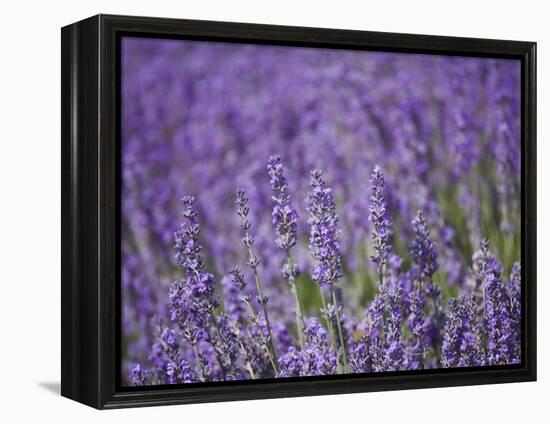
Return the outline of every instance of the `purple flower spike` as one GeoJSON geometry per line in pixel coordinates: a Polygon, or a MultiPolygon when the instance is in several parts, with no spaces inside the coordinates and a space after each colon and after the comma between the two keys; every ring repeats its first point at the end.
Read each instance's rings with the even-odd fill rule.
{"type": "Polygon", "coordinates": [[[216,318],[216,322],[217,336],[214,348],[222,363],[222,367],[226,370],[226,380],[235,380],[238,372],[237,367],[238,350],[237,341],[237,337],[235,325],[226,314],[222,314],[216,318]]]}
{"type": "MultiPolygon", "coordinates": [[[[215,371],[205,354],[199,351],[199,342],[207,341],[212,345],[223,379],[227,376],[226,362],[221,351],[224,342],[222,338],[214,316],[214,311],[219,305],[218,297],[215,293],[215,283],[214,276],[205,269],[200,245],[198,240],[200,229],[197,219],[198,214],[194,206],[195,197],[187,196],[182,199],[184,207],[183,215],[186,220],[175,234],[176,263],[185,271],[185,278],[174,283],[170,290],[170,312],[172,320],[177,323],[182,335],[193,346],[198,373],[202,382],[210,379],[215,371]]],[[[178,363],[174,359],[172,363],[178,363]]]]}
{"type": "Polygon", "coordinates": [[[384,331],[385,335],[385,347],[384,370],[389,371],[396,371],[402,368],[404,359],[404,354],[402,342],[402,333],[401,329],[402,325],[402,289],[399,284],[395,284],[391,289],[388,298],[388,316],[386,320],[384,331]]]}
{"type": "Polygon", "coordinates": [[[514,325],[510,309],[511,302],[504,283],[501,278],[503,267],[496,257],[489,252],[489,241],[485,239],[481,241],[478,262],[478,274],[484,294],[484,315],[486,347],[486,357],[487,365],[497,365],[511,363],[516,347],[514,344],[514,325]]]}
{"type": "Polygon", "coordinates": [[[284,168],[279,155],[274,155],[269,158],[267,169],[270,177],[270,183],[272,190],[273,209],[272,212],[272,220],[277,236],[275,240],[278,247],[287,251],[296,245],[297,235],[297,221],[298,215],[296,211],[292,206],[290,202],[290,196],[288,192],[288,185],[284,173],[284,168]]]}
{"type": "Polygon", "coordinates": [[[331,349],[327,332],[316,318],[310,318],[306,320],[307,323],[304,331],[305,335],[305,343],[303,351],[304,368],[303,375],[328,375],[336,373],[337,364],[336,357],[332,349],[331,349]]]}
{"type": "Polygon", "coordinates": [[[328,336],[326,331],[316,318],[308,318],[305,330],[305,343],[302,350],[298,350],[294,347],[290,347],[287,353],[282,356],[279,360],[280,372],[280,377],[308,376],[317,375],[328,375],[336,373],[337,362],[335,354],[331,348],[328,336]]]}
{"type": "Polygon", "coordinates": [[[476,309],[473,297],[468,295],[464,295],[457,298],[451,298],[449,302],[447,318],[445,326],[443,343],[442,344],[442,363],[443,367],[459,367],[478,366],[483,365],[482,356],[479,339],[476,333],[475,313],[476,309]]]}
{"type": "Polygon", "coordinates": [[[200,231],[200,227],[196,220],[197,212],[193,205],[195,199],[191,196],[186,196],[181,200],[185,208],[183,214],[187,221],[182,224],[180,229],[176,232],[174,237],[175,241],[176,259],[177,264],[185,271],[186,277],[183,283],[184,289],[191,297],[198,313],[209,314],[218,306],[218,300],[214,293],[215,282],[213,275],[204,269],[204,262],[201,252],[202,247],[199,243],[198,239],[200,231]]]}
{"type": "Polygon", "coordinates": [[[185,359],[180,360],[181,379],[183,383],[190,383],[196,381],[193,370],[191,368],[188,363],[185,359]]]}
{"type": "Polygon", "coordinates": [[[176,356],[178,352],[179,348],[178,342],[177,341],[176,334],[171,330],[167,328],[162,332],[161,336],[161,340],[163,344],[168,352],[173,353],[173,356],[176,356]]]}
{"type": "Polygon", "coordinates": [[[137,363],[134,363],[130,368],[130,376],[129,376],[131,384],[134,386],[144,386],[146,381],[147,375],[147,371],[143,369],[141,365],[137,363]]]}
{"type": "Polygon", "coordinates": [[[310,249],[313,257],[317,260],[312,277],[318,284],[320,289],[324,314],[329,328],[333,349],[337,351],[344,371],[348,373],[346,341],[344,335],[343,326],[339,316],[341,308],[337,299],[335,285],[342,275],[339,238],[340,233],[339,220],[333,195],[331,189],[326,187],[326,184],[322,177],[322,171],[314,169],[311,173],[311,189],[306,200],[307,209],[310,214],[308,221],[311,227],[310,240],[310,249]],[[331,295],[331,303],[327,305],[323,290],[326,286],[329,290],[331,295]],[[336,333],[339,340],[339,348],[337,348],[336,333]]]}
{"type": "Polygon", "coordinates": [[[508,296],[510,300],[510,314],[512,337],[513,352],[512,355],[512,363],[521,363],[521,281],[521,266],[517,261],[513,266],[511,271],[510,280],[508,284],[508,296]]]}
{"type": "MultiPolygon", "coordinates": [[[[237,214],[240,218],[241,222],[241,228],[243,233],[242,242],[246,248],[248,255],[247,264],[253,272],[256,285],[257,294],[256,301],[261,306],[263,314],[267,336],[263,337],[264,343],[275,373],[278,373],[276,354],[273,339],[267,305],[269,300],[268,296],[264,295],[263,287],[261,282],[259,266],[261,261],[256,255],[253,249],[255,238],[250,234],[251,224],[249,217],[248,199],[244,189],[240,188],[236,190],[236,198],[237,214]]],[[[259,314],[255,311],[253,306],[250,302],[250,296],[244,292],[245,288],[244,276],[235,268],[232,273],[236,285],[244,294],[243,299],[250,309],[254,322],[262,332],[259,314]]]]}
{"type": "Polygon", "coordinates": [[[369,306],[365,314],[364,333],[361,342],[365,344],[366,348],[362,350],[368,356],[361,361],[364,363],[364,372],[379,371],[384,371],[384,349],[382,337],[384,326],[384,315],[386,304],[386,297],[388,296],[387,287],[385,284],[379,286],[378,292],[369,306]]]}
{"type": "Polygon", "coordinates": [[[378,165],[373,168],[370,181],[371,189],[369,212],[369,220],[373,227],[371,233],[373,245],[376,252],[371,258],[377,265],[381,281],[382,280],[384,269],[387,262],[390,249],[390,242],[392,234],[392,221],[388,209],[386,197],[386,186],[385,177],[378,165]]]}
{"type": "Polygon", "coordinates": [[[308,222],[311,226],[310,245],[312,256],[318,261],[314,267],[313,278],[320,286],[331,286],[335,284],[342,275],[339,246],[339,219],[337,214],[334,200],[331,189],[326,187],[326,184],[322,177],[322,171],[316,170],[311,172],[311,189],[306,201],[307,205],[307,209],[310,214],[308,222]]]}
{"type": "Polygon", "coordinates": [[[279,377],[296,377],[301,376],[304,368],[303,363],[303,356],[301,351],[292,346],[291,346],[287,352],[279,358],[279,369],[280,367],[279,377]]]}
{"type": "Polygon", "coordinates": [[[485,311],[485,320],[487,343],[487,360],[488,364],[495,365],[510,363],[513,356],[515,348],[513,343],[512,324],[509,308],[510,302],[504,290],[503,283],[499,277],[493,273],[488,273],[484,280],[484,289],[486,294],[485,311]]]}
{"type": "Polygon", "coordinates": [[[276,245],[285,251],[286,260],[282,268],[282,276],[289,285],[295,301],[295,310],[297,331],[300,347],[304,346],[304,325],[301,306],[296,285],[296,279],[299,273],[297,265],[293,263],[290,252],[290,249],[296,245],[297,233],[297,213],[290,203],[290,197],[288,191],[288,186],[284,175],[284,171],[280,156],[274,155],[270,157],[268,164],[268,171],[270,178],[270,183],[272,190],[273,207],[272,214],[272,220],[276,233],[276,245]]]}
{"type": "Polygon", "coordinates": [[[414,230],[414,238],[411,249],[411,256],[417,268],[419,278],[431,278],[438,268],[437,255],[435,244],[430,236],[424,215],[422,211],[418,211],[412,222],[414,230]]]}
{"type": "Polygon", "coordinates": [[[409,295],[409,306],[410,314],[407,321],[407,328],[412,336],[407,352],[407,369],[423,369],[427,349],[424,338],[425,326],[425,320],[424,309],[425,299],[420,289],[413,289],[409,295]]]}

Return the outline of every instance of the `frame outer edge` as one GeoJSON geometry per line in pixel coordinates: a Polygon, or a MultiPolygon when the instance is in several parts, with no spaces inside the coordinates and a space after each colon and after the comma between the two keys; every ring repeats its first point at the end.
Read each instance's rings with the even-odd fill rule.
{"type": "Polygon", "coordinates": [[[62,197],[61,239],[62,243],[61,288],[62,342],[61,395],[96,408],[100,407],[100,388],[98,346],[100,342],[98,327],[101,311],[98,307],[99,287],[97,283],[98,269],[95,265],[98,261],[97,194],[98,114],[98,89],[97,66],[99,55],[97,17],[95,16],[61,29],[62,49],[61,137],[62,169],[61,177],[62,197]]]}
{"type": "Polygon", "coordinates": [[[62,395],[99,409],[156,405],[286,397],[480,384],[533,381],[536,377],[536,43],[397,34],[170,19],[143,18],[109,15],[98,15],[62,29],[62,395]],[[321,43],[326,42],[351,48],[365,46],[381,48],[386,44],[409,51],[418,48],[441,54],[445,51],[513,55],[524,60],[525,101],[522,106],[525,119],[524,138],[526,191],[523,200],[528,209],[525,226],[530,235],[522,245],[527,255],[526,259],[528,295],[525,300],[526,364],[515,369],[465,371],[413,376],[408,375],[367,377],[281,383],[256,386],[160,389],[155,391],[120,391],[115,382],[118,370],[115,357],[117,296],[115,287],[117,274],[116,214],[118,161],[116,133],[116,36],[118,32],[144,31],[152,34],[195,35],[218,38],[244,37],[253,43],[256,37],[281,41],[321,43]]]}
{"type": "Polygon", "coordinates": [[[526,172],[524,178],[526,189],[525,203],[527,211],[526,233],[527,241],[524,247],[527,254],[526,267],[527,265],[526,284],[531,283],[527,294],[525,318],[527,322],[526,344],[528,349],[526,357],[528,372],[528,378],[532,381],[537,381],[537,258],[537,44],[533,42],[529,47],[527,55],[526,92],[528,98],[525,105],[526,113],[525,122],[528,128],[525,136],[526,152],[526,172]]]}

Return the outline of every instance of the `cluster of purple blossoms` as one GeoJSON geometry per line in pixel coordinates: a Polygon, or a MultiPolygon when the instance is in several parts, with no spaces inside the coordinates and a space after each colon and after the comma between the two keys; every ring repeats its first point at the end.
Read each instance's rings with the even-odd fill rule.
{"type": "Polygon", "coordinates": [[[474,300],[471,295],[463,295],[457,298],[451,298],[449,302],[445,327],[445,336],[442,346],[442,365],[445,367],[460,367],[479,366],[484,364],[479,336],[476,332],[475,315],[476,310],[474,300]]]}
{"type": "Polygon", "coordinates": [[[339,220],[336,210],[335,202],[330,188],[326,187],[322,171],[318,170],[314,170],[311,174],[311,190],[306,201],[308,211],[310,215],[308,222],[311,226],[310,247],[312,255],[317,261],[314,267],[313,278],[321,287],[331,287],[338,282],[342,274],[339,239],[339,220]]]}
{"type": "Polygon", "coordinates": [[[290,202],[290,198],[287,181],[284,175],[284,168],[279,155],[274,155],[269,158],[268,169],[273,196],[272,221],[276,231],[275,244],[286,252],[296,245],[297,239],[297,222],[298,216],[295,208],[293,208],[290,202]]]}
{"type": "Polygon", "coordinates": [[[383,333],[387,294],[387,286],[384,284],[380,284],[377,293],[365,312],[365,317],[362,323],[358,325],[358,330],[359,338],[351,343],[350,355],[351,371],[355,373],[361,373],[383,371],[384,367],[384,348],[382,338],[383,333]]]}
{"type": "MultiPolygon", "coordinates": [[[[442,340],[442,334],[445,317],[442,304],[441,291],[438,285],[432,281],[432,277],[439,267],[436,246],[430,235],[424,215],[422,211],[418,211],[412,222],[414,233],[410,254],[415,267],[413,271],[417,293],[411,292],[414,301],[420,301],[426,295],[429,299],[429,312],[426,324],[422,331],[427,333],[428,343],[436,349],[440,349],[442,340]]],[[[418,348],[425,352],[424,341],[420,339],[418,348]]],[[[437,357],[432,359],[432,366],[439,366],[439,360],[437,357]]],[[[414,308],[417,305],[410,305],[414,308]]]]}
{"type": "Polygon", "coordinates": [[[182,199],[184,222],[174,236],[176,254],[174,258],[184,275],[170,287],[168,298],[171,323],[154,322],[156,341],[151,348],[147,365],[135,362],[129,367],[128,380],[132,385],[171,384],[265,378],[277,378],[426,369],[436,367],[464,367],[515,364],[521,360],[521,271],[518,263],[513,264],[508,282],[502,280],[503,266],[489,250],[489,242],[483,238],[474,258],[472,273],[478,283],[469,292],[445,299],[435,277],[439,270],[437,246],[432,237],[424,213],[418,210],[412,221],[412,239],[409,252],[411,263],[407,270],[404,258],[394,252],[388,196],[384,173],[379,166],[375,166],[371,175],[370,220],[372,227],[370,242],[376,253],[371,258],[376,266],[376,290],[360,321],[355,318],[360,311],[346,310],[342,286],[346,284],[340,250],[340,225],[335,197],[319,169],[311,172],[310,191],[305,200],[310,230],[309,251],[314,263],[311,275],[287,272],[294,266],[289,252],[298,244],[298,216],[290,201],[290,194],[280,156],[272,156],[267,164],[272,191],[272,221],[275,231],[275,245],[285,252],[282,276],[295,299],[296,321],[278,315],[275,321],[260,269],[262,262],[257,254],[249,201],[245,189],[237,189],[235,202],[244,253],[241,257],[250,272],[246,275],[237,265],[232,268],[217,288],[215,276],[207,270],[200,241],[201,231],[194,197],[187,196],[182,199]],[[306,282],[305,278],[315,281],[318,289],[319,307],[308,317],[303,316],[298,292],[306,282]],[[256,284],[247,284],[249,278],[256,284]]]}
{"type": "Polygon", "coordinates": [[[291,205],[288,185],[284,173],[284,168],[279,155],[272,155],[269,159],[267,168],[269,173],[273,204],[272,213],[272,222],[275,228],[276,235],[275,244],[285,252],[285,262],[282,268],[282,275],[289,285],[295,300],[296,322],[300,347],[304,345],[304,321],[298,291],[296,285],[296,279],[299,274],[299,267],[292,261],[291,250],[296,244],[297,240],[297,225],[298,215],[295,208],[291,205]]]}
{"type": "Polygon", "coordinates": [[[337,369],[337,360],[330,344],[327,332],[317,319],[312,317],[308,319],[305,329],[305,342],[302,349],[291,347],[288,352],[279,359],[280,369],[279,377],[315,376],[335,374],[337,369]]]}
{"type": "Polygon", "coordinates": [[[517,262],[513,265],[508,285],[508,290],[507,294],[510,301],[510,329],[512,334],[511,341],[512,347],[511,358],[511,362],[515,364],[520,363],[521,355],[521,265],[517,262]]]}
{"type": "Polygon", "coordinates": [[[438,269],[437,254],[435,244],[430,236],[425,218],[422,211],[418,211],[412,222],[415,236],[412,243],[411,252],[412,259],[417,267],[418,279],[426,278],[430,279],[437,270],[438,269]]]}
{"type": "Polygon", "coordinates": [[[407,347],[406,356],[407,369],[423,369],[425,366],[425,358],[428,351],[425,341],[425,318],[424,314],[425,296],[420,288],[413,288],[409,294],[409,309],[410,313],[406,323],[408,331],[410,332],[412,336],[407,347]]]}
{"type": "Polygon", "coordinates": [[[311,190],[306,199],[307,209],[310,215],[308,221],[310,228],[310,248],[311,254],[316,260],[312,277],[319,287],[322,305],[321,313],[325,316],[333,349],[338,352],[338,356],[341,360],[341,369],[348,372],[348,365],[346,348],[347,344],[344,339],[344,331],[341,318],[342,308],[338,301],[336,284],[342,275],[339,236],[340,232],[339,221],[332,189],[326,186],[322,171],[314,169],[311,173],[311,190]],[[325,300],[325,290],[328,290],[330,298],[325,300]]]}
{"type": "Polygon", "coordinates": [[[484,302],[483,307],[483,336],[486,341],[485,362],[489,365],[500,365],[520,362],[519,351],[520,328],[516,321],[522,316],[516,314],[520,311],[517,306],[519,287],[512,290],[506,288],[518,284],[518,278],[519,270],[517,266],[512,271],[512,279],[517,281],[506,284],[502,279],[503,266],[499,261],[489,250],[489,243],[488,239],[483,239],[478,254],[478,276],[481,283],[480,287],[483,293],[484,302]]]}
{"type": "Polygon", "coordinates": [[[129,377],[130,381],[133,386],[141,386],[145,384],[147,376],[146,373],[141,366],[141,365],[136,363],[132,365],[130,369],[130,373],[129,377]]]}
{"type": "Polygon", "coordinates": [[[387,315],[384,330],[385,341],[383,350],[384,354],[382,370],[387,371],[395,371],[403,369],[404,361],[404,348],[402,336],[403,308],[403,292],[400,284],[393,284],[389,290],[387,301],[387,315]]]}
{"type": "Polygon", "coordinates": [[[372,171],[370,181],[372,189],[370,197],[369,216],[369,220],[372,225],[372,243],[376,254],[370,257],[377,265],[380,278],[380,283],[383,284],[383,273],[389,256],[392,231],[392,221],[388,209],[386,194],[386,187],[385,176],[377,164],[372,171]]]}

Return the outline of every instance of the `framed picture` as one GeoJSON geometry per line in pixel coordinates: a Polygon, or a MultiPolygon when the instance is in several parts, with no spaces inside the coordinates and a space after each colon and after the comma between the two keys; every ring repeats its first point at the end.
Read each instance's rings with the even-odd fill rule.
{"type": "Polygon", "coordinates": [[[107,408],[527,381],[536,380],[536,43],[199,21],[99,15],[62,28],[62,395],[97,408],[107,408]]]}

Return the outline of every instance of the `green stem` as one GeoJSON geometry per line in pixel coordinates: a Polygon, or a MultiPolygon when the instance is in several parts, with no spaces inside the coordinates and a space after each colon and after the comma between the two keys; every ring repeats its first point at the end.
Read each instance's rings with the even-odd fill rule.
{"type": "Polygon", "coordinates": [[[342,358],[344,371],[345,373],[349,372],[347,361],[347,351],[346,346],[343,335],[342,327],[339,315],[338,306],[336,297],[336,293],[333,287],[331,286],[332,299],[335,309],[336,319],[338,334],[340,342],[342,349],[342,358]]]}
{"type": "Polygon", "coordinates": [[[384,265],[382,264],[378,267],[379,279],[379,287],[382,287],[384,283],[384,265]]]}
{"type": "Polygon", "coordinates": [[[251,365],[250,362],[247,361],[246,364],[247,369],[253,380],[256,379],[255,374],[251,365]]]}
{"type": "MultiPolygon", "coordinates": [[[[273,346],[271,338],[267,344],[264,339],[262,341],[265,348],[269,358],[274,371],[277,376],[279,372],[277,364],[274,358],[274,351],[270,350],[274,347],[273,346]]],[[[259,317],[253,306],[249,301],[245,299],[244,301],[248,307],[252,317],[258,329],[262,335],[262,338],[265,338],[262,331],[259,317]]]]}
{"type": "MultiPolygon", "coordinates": [[[[422,294],[422,283],[421,279],[415,279],[413,285],[414,283],[414,286],[421,296],[422,294]]],[[[420,365],[420,369],[425,369],[425,362],[426,350],[423,346],[422,357],[422,359],[420,365]]],[[[423,337],[423,333],[422,332],[419,338],[419,339],[423,337]]]]}
{"type": "MultiPolygon", "coordinates": [[[[319,287],[321,299],[322,307],[325,312],[323,315],[325,319],[327,327],[329,334],[330,343],[333,350],[336,355],[337,353],[334,331],[332,323],[328,315],[327,304],[324,293],[323,289],[320,285],[319,287]]],[[[338,372],[341,373],[340,363],[338,366],[338,372]]]]}
{"type": "Polygon", "coordinates": [[[293,265],[289,250],[287,248],[286,252],[287,258],[287,265],[289,274],[288,281],[295,299],[295,310],[298,336],[300,347],[303,348],[304,344],[304,323],[301,305],[299,298],[295,279],[293,275],[293,265]]]}
{"type": "Polygon", "coordinates": [[[481,339],[482,337],[482,346],[484,355],[486,354],[487,350],[487,335],[485,330],[486,328],[485,324],[486,322],[486,293],[485,288],[482,284],[482,296],[483,318],[482,322],[483,322],[481,339]]]}
{"type": "MultiPolygon", "coordinates": [[[[224,380],[226,379],[227,375],[227,371],[223,365],[223,361],[220,358],[219,354],[216,351],[215,355],[218,363],[222,372],[222,373],[224,380]]],[[[218,325],[215,316],[212,316],[213,325],[219,339],[221,340],[222,336],[218,325]]],[[[213,343],[212,342],[212,337],[209,333],[210,342],[213,346],[215,344],[213,343]]]]}
{"type": "Polygon", "coordinates": [[[201,359],[200,358],[200,354],[196,343],[193,343],[192,345],[196,360],[198,365],[199,371],[199,378],[203,383],[205,380],[205,379],[203,371],[204,366],[201,359]]]}
{"type": "MultiPolygon", "coordinates": [[[[249,360],[246,360],[245,363],[246,368],[250,375],[252,379],[256,379],[254,371],[249,360]]],[[[238,341],[241,352],[244,355],[242,356],[246,356],[246,350],[241,340],[238,341]]]]}
{"type": "Polygon", "coordinates": [[[264,347],[268,356],[272,366],[277,376],[279,373],[279,372],[277,364],[272,353],[267,345],[264,345],[264,347]]]}
{"type": "MultiPolygon", "coordinates": [[[[256,266],[252,266],[253,271],[255,279],[256,286],[261,303],[262,308],[265,318],[271,352],[275,356],[276,356],[271,329],[267,308],[264,300],[264,296],[261,284],[259,272],[256,266]]],[[[248,245],[249,260],[251,264],[255,257],[251,246],[248,245]]]]}
{"type": "MultiPolygon", "coordinates": [[[[227,374],[222,361],[219,356],[217,352],[215,354],[218,363],[222,372],[225,381],[227,374]]],[[[217,323],[216,318],[212,312],[211,316],[211,320],[219,338],[221,339],[221,334],[217,323]]],[[[213,338],[211,334],[210,335],[210,330],[211,329],[207,328],[206,331],[208,338],[208,340],[213,347],[214,345],[213,338]]],[[[199,272],[195,269],[195,275],[198,281],[200,281],[200,276],[199,272]]]]}

